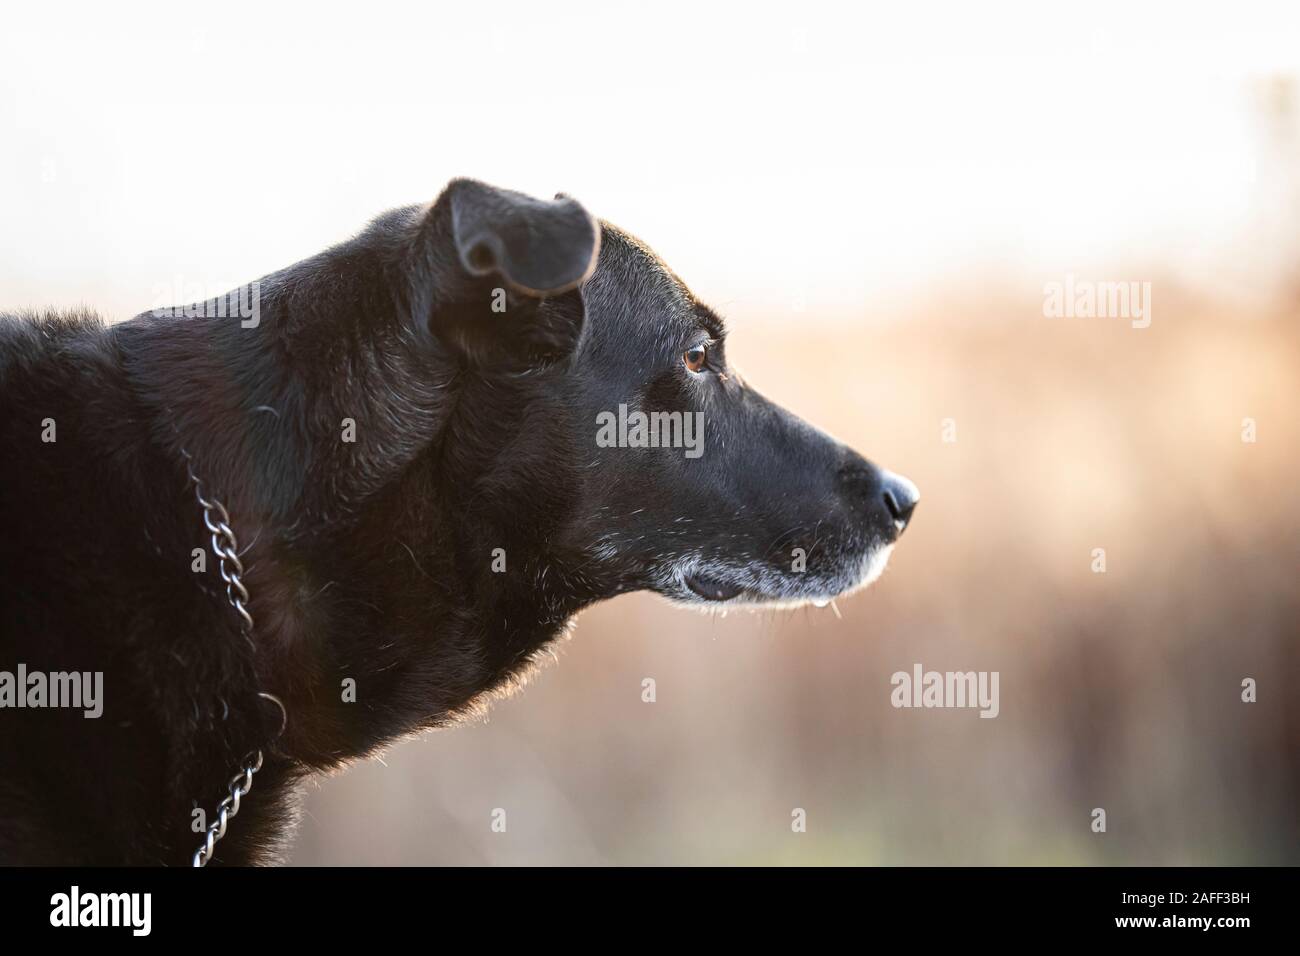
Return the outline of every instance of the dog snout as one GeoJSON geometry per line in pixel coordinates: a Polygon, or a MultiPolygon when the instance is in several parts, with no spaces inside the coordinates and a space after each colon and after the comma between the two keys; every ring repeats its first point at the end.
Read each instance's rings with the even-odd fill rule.
{"type": "Polygon", "coordinates": [[[866,509],[876,527],[892,528],[892,537],[901,534],[910,522],[921,494],[915,484],[905,477],[875,466],[853,453],[850,459],[841,469],[841,475],[851,499],[858,502],[858,507],[866,509]]]}
{"type": "Polygon", "coordinates": [[[881,472],[882,497],[899,533],[902,533],[910,522],[915,508],[920,498],[919,490],[913,482],[906,478],[888,471],[881,472]]]}

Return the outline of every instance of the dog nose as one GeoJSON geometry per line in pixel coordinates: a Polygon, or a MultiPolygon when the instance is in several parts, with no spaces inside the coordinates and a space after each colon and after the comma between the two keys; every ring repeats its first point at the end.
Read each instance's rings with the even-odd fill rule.
{"type": "Polygon", "coordinates": [[[920,496],[919,490],[911,481],[904,477],[887,471],[882,471],[881,479],[883,499],[899,533],[903,531],[909,523],[920,496]]]}

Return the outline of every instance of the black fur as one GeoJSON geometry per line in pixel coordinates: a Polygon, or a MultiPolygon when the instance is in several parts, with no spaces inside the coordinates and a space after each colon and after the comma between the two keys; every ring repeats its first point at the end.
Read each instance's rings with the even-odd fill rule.
{"type": "Polygon", "coordinates": [[[0,670],[104,671],[104,714],[96,721],[70,710],[0,709],[0,862],[185,865],[201,839],[191,828],[193,807],[211,812],[243,754],[276,736],[281,714],[256,691],[279,695],[289,719],[214,860],[243,864],[276,859],[293,813],[296,780],[371,752],[397,737],[447,723],[517,674],[588,603],[646,587],[678,600],[752,602],[830,597],[861,583],[909,518],[915,490],[762,398],[727,369],[720,322],[642,245],[563,198],[548,203],[458,179],[433,204],[386,213],[354,239],[260,281],[259,318],[143,316],[109,327],[92,314],[0,316],[0,670]],[[191,571],[191,550],[208,544],[182,448],[207,492],[225,503],[244,552],[256,651],[245,643],[210,554],[206,574],[191,571]],[[704,413],[705,443],[698,459],[672,448],[607,448],[596,443],[597,416],[619,407],[704,413]],[[707,342],[707,367],[691,372],[682,354],[707,342]],[[343,679],[356,680],[357,702],[343,702],[343,679]],[[794,548],[806,550],[806,571],[792,567],[794,548]],[[56,441],[41,441],[44,422],[54,420],[56,441]],[[505,549],[506,572],[492,569],[496,549],[505,549]],[[355,442],[343,441],[344,419],[355,421],[355,442]]]}

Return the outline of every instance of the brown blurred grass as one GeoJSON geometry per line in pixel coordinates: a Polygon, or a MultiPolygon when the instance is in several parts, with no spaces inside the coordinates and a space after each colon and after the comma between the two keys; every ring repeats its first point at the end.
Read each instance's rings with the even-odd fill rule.
{"type": "Polygon", "coordinates": [[[1158,280],[1151,328],[1136,331],[1121,319],[1043,319],[1041,286],[951,289],[885,322],[831,328],[805,316],[753,324],[733,315],[732,359],[764,392],[918,483],[924,499],[883,580],[832,609],[708,617],[638,594],[593,609],[524,693],[494,705],[487,720],[395,747],[387,757],[325,782],[312,795],[293,859],[305,863],[1299,863],[1300,735],[1296,492],[1300,334],[1294,308],[1245,311],[1194,298],[1158,280]],[[1001,716],[985,721],[970,711],[898,711],[889,706],[889,675],[919,662],[932,669],[1001,671],[1001,716]],[[1259,703],[1240,703],[1241,678],[1258,680],[1259,703]],[[1090,833],[1091,808],[1107,808],[1108,833],[1090,833]],[[808,810],[808,833],[790,832],[792,808],[808,810]],[[1106,548],[1108,573],[1090,572],[1092,548],[1106,548]],[[1258,421],[1258,443],[1240,441],[1242,418],[1258,421]],[[640,702],[642,678],[657,680],[657,703],[640,702]],[[490,832],[490,813],[507,809],[507,833],[490,832]],[[942,419],[956,420],[957,442],[941,441],[942,419]]]}

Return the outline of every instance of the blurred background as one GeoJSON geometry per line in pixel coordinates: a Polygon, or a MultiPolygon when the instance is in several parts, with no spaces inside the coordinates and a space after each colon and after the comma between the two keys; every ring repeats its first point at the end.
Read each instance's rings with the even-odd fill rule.
{"type": "Polygon", "coordinates": [[[344,15],[317,5],[228,5],[183,13],[168,6],[29,5],[8,11],[0,42],[0,308],[92,305],[113,319],[222,292],[343,240],[386,207],[431,199],[451,176],[468,175],[543,196],[562,190],[649,242],[732,326],[728,355],[762,391],[920,485],[924,498],[882,581],[826,610],[702,616],[638,594],[592,609],[522,693],[494,702],[484,718],[410,742],[311,786],[291,858],[296,864],[1185,864],[1300,863],[1300,452],[1300,9],[1295,4],[831,5],[368,5],[344,15]],[[890,707],[891,673],[925,669],[1000,671],[1000,715],[890,707]],[[1151,283],[1151,320],[1045,317],[1045,287],[1065,280],[1151,283]],[[1093,808],[1107,810],[1107,833],[1091,832],[1093,808]],[[1257,681],[1258,702],[1241,702],[1243,679],[1257,681]],[[794,808],[806,811],[806,833],[791,831],[794,808]]]}

